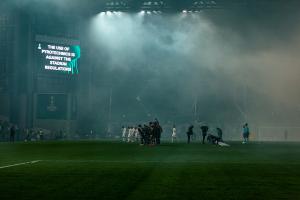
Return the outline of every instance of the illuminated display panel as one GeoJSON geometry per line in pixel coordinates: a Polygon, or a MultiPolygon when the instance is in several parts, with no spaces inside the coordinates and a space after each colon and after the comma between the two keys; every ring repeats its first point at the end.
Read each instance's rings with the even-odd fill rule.
{"type": "Polygon", "coordinates": [[[37,40],[35,45],[35,49],[37,57],[37,62],[38,72],[41,73],[47,72],[54,73],[62,73],[74,75],[79,73],[79,63],[81,56],[81,50],[79,42],[75,42],[67,40],[59,39],[55,38],[43,37],[39,36],[37,40]]]}

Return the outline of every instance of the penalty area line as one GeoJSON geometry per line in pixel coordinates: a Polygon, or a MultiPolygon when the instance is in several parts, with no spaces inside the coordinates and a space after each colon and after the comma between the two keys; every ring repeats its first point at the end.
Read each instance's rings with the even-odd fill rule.
{"type": "Polygon", "coordinates": [[[22,165],[34,164],[42,161],[40,160],[34,160],[36,161],[32,161],[20,163],[9,165],[4,166],[0,166],[0,169],[8,168],[22,165]]]}

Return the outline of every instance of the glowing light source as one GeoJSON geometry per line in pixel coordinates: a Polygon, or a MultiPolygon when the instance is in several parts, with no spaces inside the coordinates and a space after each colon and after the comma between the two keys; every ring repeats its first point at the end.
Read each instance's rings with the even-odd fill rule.
{"type": "Polygon", "coordinates": [[[143,10],[139,12],[138,11],[138,16],[144,17],[143,16],[145,15],[145,11],[143,10]]]}
{"type": "Polygon", "coordinates": [[[108,16],[112,16],[112,12],[111,11],[107,11],[106,14],[108,16]]]}

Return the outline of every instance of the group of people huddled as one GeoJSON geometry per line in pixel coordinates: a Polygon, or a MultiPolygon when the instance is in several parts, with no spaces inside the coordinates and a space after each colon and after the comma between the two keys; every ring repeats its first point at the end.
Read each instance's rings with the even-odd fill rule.
{"type": "MultiPolygon", "coordinates": [[[[202,144],[206,143],[205,142],[206,139],[208,143],[213,144],[220,144],[218,143],[223,142],[223,133],[222,129],[218,127],[216,128],[217,132],[217,136],[216,136],[211,133],[209,133],[209,126],[205,124],[202,124],[200,127],[202,135],[202,144]]],[[[187,143],[190,143],[191,139],[191,138],[194,134],[193,130],[194,126],[192,124],[188,129],[186,135],[187,133],[187,143]]]]}
{"type": "MultiPolygon", "coordinates": [[[[220,127],[216,127],[216,129],[217,135],[212,134],[211,132],[209,133],[210,128],[209,127],[209,126],[204,123],[200,126],[200,127],[202,135],[202,144],[206,143],[205,142],[206,139],[208,143],[223,146],[229,146],[228,144],[224,143],[223,138],[223,132],[221,128],[220,127]]],[[[245,123],[242,128],[243,128],[242,130],[243,142],[241,143],[245,144],[248,143],[249,139],[250,131],[248,125],[248,123],[245,123]]],[[[191,139],[194,133],[193,132],[194,125],[190,125],[186,134],[187,134],[187,142],[190,143],[191,139]]]]}
{"type": "Polygon", "coordinates": [[[122,128],[122,137],[124,142],[138,142],[142,145],[158,145],[160,144],[161,134],[163,131],[163,130],[159,123],[157,119],[156,118],[153,122],[149,122],[149,124],[145,124],[142,126],[141,124],[136,127],[133,127],[131,126],[127,128],[124,126],[122,128]]]}
{"type": "Polygon", "coordinates": [[[14,142],[17,136],[19,136],[19,129],[17,125],[9,123],[8,121],[2,121],[1,119],[0,124],[0,141],[8,141],[14,142]]]}

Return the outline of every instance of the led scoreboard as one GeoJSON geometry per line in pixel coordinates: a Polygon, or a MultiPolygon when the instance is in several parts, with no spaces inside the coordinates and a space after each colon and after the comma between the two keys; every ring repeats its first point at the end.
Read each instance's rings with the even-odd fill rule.
{"type": "Polygon", "coordinates": [[[36,50],[38,70],[40,72],[51,72],[71,74],[79,74],[79,62],[81,55],[81,51],[80,47],[79,42],[73,41],[54,38],[49,39],[49,37],[45,37],[39,36],[36,42],[36,50]]]}

